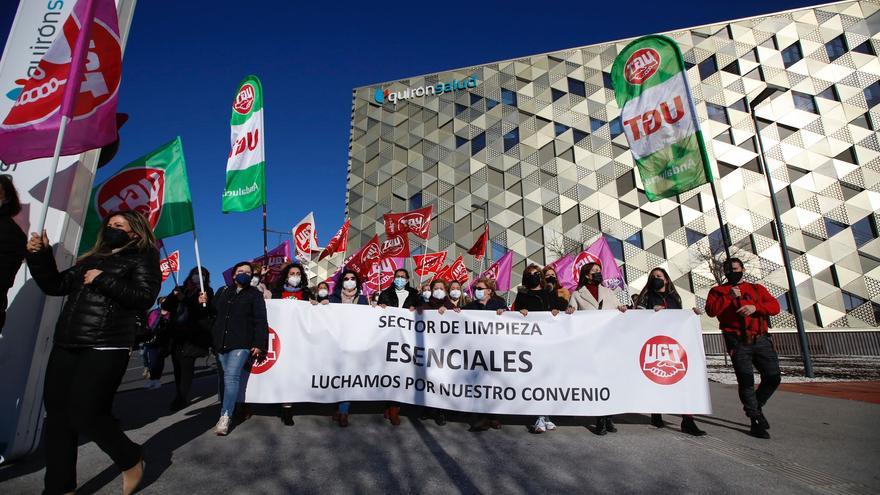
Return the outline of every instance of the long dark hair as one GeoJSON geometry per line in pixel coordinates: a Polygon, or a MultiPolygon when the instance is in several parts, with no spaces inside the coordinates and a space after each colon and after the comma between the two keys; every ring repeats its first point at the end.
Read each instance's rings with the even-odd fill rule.
{"type": "Polygon", "coordinates": [[[103,257],[111,255],[114,250],[105,245],[104,235],[105,229],[113,217],[120,216],[126,219],[132,231],[138,236],[129,242],[126,247],[133,247],[139,251],[156,250],[156,240],[149,222],[143,214],[135,210],[127,210],[109,213],[102,221],[99,228],[96,242],[92,248],[78,258],[81,260],[94,256],[103,257]]]}
{"type": "Polygon", "coordinates": [[[341,293],[343,289],[342,285],[344,279],[347,274],[353,274],[355,277],[357,295],[361,295],[361,278],[357,272],[346,267],[339,275],[334,286],[334,290],[333,292],[337,297],[341,297],[341,293]]]}
{"type": "Polygon", "coordinates": [[[665,292],[668,297],[672,297],[680,303],[681,299],[667,271],[661,267],[656,267],[649,272],[648,281],[640,292],[635,304],[637,306],[644,306],[647,300],[648,295],[651,291],[651,280],[652,282],[654,272],[659,271],[664,275],[666,281],[665,286],[665,292]]]}
{"type": "Polygon", "coordinates": [[[540,280],[539,289],[544,289],[546,285],[546,281],[543,273],[540,266],[536,264],[529,264],[525,269],[522,274],[522,285],[526,290],[530,290],[533,288],[526,286],[526,277],[531,270],[536,270],[540,280]]]}
{"type": "MultiPolygon", "coordinates": [[[[193,267],[188,274],[186,278],[183,282],[183,287],[187,289],[194,287],[199,290],[199,285],[198,281],[194,282],[192,280],[192,276],[194,275],[198,276],[199,271],[199,267],[193,267]]],[[[210,272],[204,266],[201,269],[203,280],[204,285],[206,289],[210,286],[210,272]]]]}
{"type": "Polygon", "coordinates": [[[301,278],[300,287],[302,289],[307,289],[309,280],[304,267],[300,262],[291,262],[282,268],[280,272],[279,277],[275,282],[274,292],[275,290],[280,294],[283,290],[288,278],[290,270],[293,268],[299,268],[301,278]]]}
{"type": "Polygon", "coordinates": [[[579,274],[578,285],[578,289],[579,289],[587,285],[591,282],[590,272],[594,266],[600,266],[599,263],[593,262],[589,262],[581,267],[579,274]]]}
{"type": "Polygon", "coordinates": [[[12,217],[21,212],[21,206],[18,194],[10,175],[0,175],[0,188],[2,188],[5,199],[3,204],[0,207],[0,217],[12,217]]]}

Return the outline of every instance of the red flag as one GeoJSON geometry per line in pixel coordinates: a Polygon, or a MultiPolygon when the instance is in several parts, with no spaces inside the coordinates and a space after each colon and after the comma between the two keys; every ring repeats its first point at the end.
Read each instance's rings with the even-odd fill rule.
{"type": "Polygon", "coordinates": [[[423,255],[417,255],[413,256],[416,265],[415,274],[421,276],[429,275],[437,272],[442,267],[447,255],[447,250],[423,255]]]}
{"type": "Polygon", "coordinates": [[[489,229],[487,224],[484,231],[469,250],[468,254],[474,255],[477,260],[481,259],[485,254],[488,238],[489,229]]]}
{"type": "Polygon", "coordinates": [[[343,225],[328,243],[324,250],[320,254],[318,261],[336,253],[345,251],[347,246],[348,236],[350,224],[350,220],[347,218],[343,225]]]}
{"type": "Polygon", "coordinates": [[[364,277],[369,274],[373,264],[379,261],[381,257],[380,246],[377,234],[372,239],[358,250],[346,266],[358,273],[360,277],[364,277]]]}
{"type": "Polygon", "coordinates": [[[162,283],[170,276],[172,272],[179,273],[179,251],[175,251],[166,258],[160,261],[160,264],[159,264],[162,275],[162,283]]]}
{"type": "Polygon", "coordinates": [[[427,239],[429,235],[430,223],[432,212],[432,206],[428,206],[423,208],[404,213],[391,213],[383,215],[386,233],[389,237],[399,234],[405,234],[409,231],[421,239],[427,239]]]}
{"type": "Polygon", "coordinates": [[[441,268],[435,272],[433,277],[432,282],[436,280],[443,280],[449,283],[451,272],[451,266],[447,265],[441,268]]]}
{"type": "Polygon", "coordinates": [[[410,256],[410,249],[407,234],[402,233],[394,236],[387,236],[386,240],[382,242],[381,248],[382,258],[405,258],[410,256]]]}
{"type": "Polygon", "coordinates": [[[463,285],[469,278],[469,273],[467,268],[463,262],[461,255],[452,263],[449,268],[449,272],[447,276],[447,282],[457,281],[463,285]]]}

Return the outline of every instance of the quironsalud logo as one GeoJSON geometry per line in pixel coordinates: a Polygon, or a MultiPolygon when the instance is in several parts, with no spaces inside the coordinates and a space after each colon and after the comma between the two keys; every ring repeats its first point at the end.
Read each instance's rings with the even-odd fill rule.
{"type": "Polygon", "coordinates": [[[382,105],[387,101],[393,104],[403,100],[430,95],[438,95],[444,93],[471,88],[476,88],[479,82],[476,76],[471,76],[465,79],[453,80],[448,82],[422,86],[415,88],[407,88],[402,91],[397,91],[393,92],[387,89],[377,88],[374,92],[374,100],[377,104],[382,105]]]}
{"type": "Polygon", "coordinates": [[[386,88],[386,90],[381,90],[383,89],[379,88],[375,90],[374,97],[375,102],[381,105],[382,104],[384,103],[385,99],[389,92],[386,88]]]}

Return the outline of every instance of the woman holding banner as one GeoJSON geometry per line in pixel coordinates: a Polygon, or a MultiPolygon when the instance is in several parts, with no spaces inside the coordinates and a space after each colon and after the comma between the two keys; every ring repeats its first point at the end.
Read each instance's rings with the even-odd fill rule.
{"type": "MultiPolygon", "coordinates": [[[[602,284],[602,269],[598,263],[591,262],[584,265],[580,270],[577,290],[572,295],[566,313],[571,314],[578,310],[610,310],[617,309],[624,313],[628,308],[624,305],[620,305],[614,292],[602,284]]],[[[604,435],[608,433],[614,433],[618,431],[613,422],[613,416],[598,417],[594,432],[598,435],[604,435]]]]}
{"type": "MultiPolygon", "coordinates": [[[[473,288],[474,300],[468,303],[463,309],[468,310],[495,311],[499,315],[503,314],[507,308],[504,299],[497,295],[495,291],[495,281],[484,277],[482,277],[475,282],[473,288]]],[[[476,432],[490,429],[500,429],[502,425],[497,415],[486,415],[472,414],[470,424],[470,431],[476,432]]]]}
{"type": "Polygon", "coordinates": [[[545,282],[545,289],[554,294],[555,291],[556,296],[564,300],[567,306],[568,302],[571,298],[571,294],[569,290],[561,286],[555,270],[553,267],[548,265],[541,271],[545,282]]]}
{"type": "Polygon", "coordinates": [[[455,280],[449,281],[449,298],[453,305],[458,308],[462,308],[470,303],[470,299],[464,293],[462,290],[462,286],[461,282],[455,280]]]}
{"type": "MultiPolygon", "coordinates": [[[[370,305],[367,297],[361,293],[361,282],[358,275],[355,271],[345,268],[342,272],[334,288],[334,292],[329,297],[329,302],[339,304],[349,304],[370,305]]],[[[331,419],[341,427],[348,427],[348,422],[350,402],[340,402],[336,412],[331,419]]]]}
{"type": "MultiPolygon", "coordinates": [[[[682,309],[682,301],[666,270],[658,266],[650,272],[647,283],[637,297],[635,304],[638,309],[651,309],[658,311],[665,309],[682,309]]],[[[682,414],[681,431],[694,436],[702,436],[707,433],[697,426],[692,415],[682,414]]],[[[665,424],[661,414],[651,414],[651,424],[658,428],[664,428],[665,424]]],[[[693,308],[694,313],[698,315],[702,312],[697,308],[693,308]]]]}
{"type": "Polygon", "coordinates": [[[33,233],[27,244],[27,261],[35,281],[48,296],[67,296],[56,326],[53,346],[47,366],[44,387],[46,460],[45,493],[73,493],[76,489],[76,464],[79,435],[83,434],[97,444],[123,472],[123,494],[128,495],[140,484],[144,469],[142,448],[125,435],[111,412],[113,398],[126,370],[135,337],[146,324],[146,313],[158,295],[161,285],[161,276],[156,240],[146,218],[136,210],[109,214],[102,222],[94,247],[77,260],[73,267],[59,273],[45,230],[41,236],[33,233]]]}
{"type": "Polygon", "coordinates": [[[329,297],[330,293],[329,288],[329,284],[325,281],[321,281],[315,288],[313,292],[315,294],[315,298],[313,299],[313,303],[328,304],[329,302],[329,297]]]}
{"type": "MultiPolygon", "coordinates": [[[[301,264],[295,262],[289,264],[282,268],[279,278],[272,290],[272,299],[288,299],[304,301],[310,301],[314,299],[313,295],[307,285],[308,279],[305,275],[305,270],[301,264]]],[[[289,402],[282,404],[281,418],[284,425],[293,426],[295,423],[293,416],[293,405],[289,402]]]]}

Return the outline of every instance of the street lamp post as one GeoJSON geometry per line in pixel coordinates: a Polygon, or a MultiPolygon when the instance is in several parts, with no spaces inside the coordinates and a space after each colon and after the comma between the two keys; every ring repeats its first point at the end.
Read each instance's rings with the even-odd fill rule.
{"type": "Polygon", "coordinates": [[[801,310],[786,240],[772,178],[768,168],[760,130],[755,112],[755,107],[775,93],[783,93],[787,90],[782,87],[768,84],[766,88],[756,97],[750,101],[747,96],[745,100],[747,109],[751,116],[755,130],[762,170],[768,184],[769,194],[773,212],[776,231],[780,245],[789,288],[791,307],[794,316],[799,337],[805,376],[810,378],[814,377],[810,353],[801,310]]]}
{"type": "MultiPolygon", "coordinates": [[[[472,204],[472,209],[479,209],[483,211],[484,219],[484,229],[488,227],[488,200],[480,204],[472,204]]],[[[487,239],[486,251],[481,261],[480,268],[481,274],[484,270],[485,262],[490,254],[491,250],[489,245],[489,239],[487,239]]]]}

